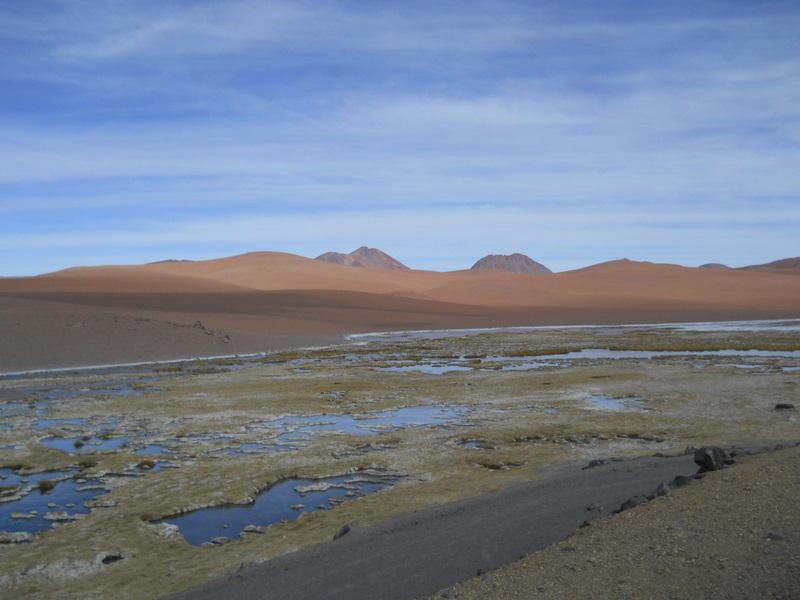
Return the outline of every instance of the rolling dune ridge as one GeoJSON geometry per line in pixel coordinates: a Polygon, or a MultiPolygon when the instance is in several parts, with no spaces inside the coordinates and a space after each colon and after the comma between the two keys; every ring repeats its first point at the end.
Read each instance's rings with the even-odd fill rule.
{"type": "Polygon", "coordinates": [[[170,261],[137,266],[80,267],[34,277],[0,279],[0,371],[239,353],[331,342],[350,332],[461,327],[556,324],[628,323],[800,317],[800,277],[772,271],[703,269],[620,260],[562,273],[519,274],[496,270],[470,270],[450,272],[381,269],[345,266],[283,253],[259,252],[208,261],[170,261]]]}

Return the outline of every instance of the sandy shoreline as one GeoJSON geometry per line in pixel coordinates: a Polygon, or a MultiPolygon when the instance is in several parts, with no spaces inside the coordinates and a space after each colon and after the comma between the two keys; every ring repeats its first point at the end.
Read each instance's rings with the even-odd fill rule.
{"type": "Polygon", "coordinates": [[[418,312],[417,302],[394,298],[388,304],[381,299],[359,297],[356,305],[352,298],[340,298],[342,305],[327,299],[319,306],[310,298],[304,298],[311,306],[293,305],[294,296],[276,304],[250,297],[242,312],[231,312],[225,296],[217,298],[215,312],[199,312],[193,297],[187,296],[175,304],[169,303],[169,312],[155,300],[151,309],[131,307],[140,300],[119,298],[120,306],[97,305],[91,297],[80,304],[0,294],[0,373],[78,368],[95,365],[111,365],[263,353],[327,345],[343,341],[347,336],[428,330],[470,330],[558,328],[622,325],[638,325],[698,322],[784,319],[800,317],[797,310],[692,310],[665,312],[657,310],[604,310],[445,306],[427,307],[418,312]]]}
{"type": "MultiPolygon", "coordinates": [[[[101,372],[129,368],[232,359],[252,359],[269,356],[270,354],[284,350],[308,351],[331,347],[339,343],[363,341],[367,342],[381,339],[398,340],[415,338],[430,339],[468,335],[476,335],[492,333],[514,333],[557,330],[608,328],[609,324],[582,324],[580,325],[546,325],[449,329],[404,330],[346,334],[336,337],[327,344],[310,346],[295,346],[291,345],[256,352],[182,357],[158,360],[158,359],[130,362],[89,365],[84,364],[49,368],[38,368],[16,371],[0,371],[0,378],[6,378],[88,371],[101,372]]],[[[800,319],[762,319],[764,320],[676,322],[618,324],[613,326],[617,328],[632,329],[640,328],[655,329],[674,328],[701,331],[714,331],[738,330],[781,325],[785,323],[793,329],[800,329],[800,319]]]]}

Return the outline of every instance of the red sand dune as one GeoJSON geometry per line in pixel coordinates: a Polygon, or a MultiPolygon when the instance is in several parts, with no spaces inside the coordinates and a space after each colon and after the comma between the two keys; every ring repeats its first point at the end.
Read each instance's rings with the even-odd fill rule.
{"type": "Polygon", "coordinates": [[[326,342],[346,332],[426,328],[585,323],[617,323],[800,317],[800,277],[771,271],[704,269],[621,260],[563,273],[518,274],[494,270],[471,270],[443,273],[414,270],[392,270],[344,266],[283,253],[259,252],[209,261],[165,262],[145,265],[76,268],[36,277],[0,279],[0,372],[28,368],[103,363],[253,351],[276,347],[326,342]],[[199,319],[204,328],[193,326],[199,319]]]}

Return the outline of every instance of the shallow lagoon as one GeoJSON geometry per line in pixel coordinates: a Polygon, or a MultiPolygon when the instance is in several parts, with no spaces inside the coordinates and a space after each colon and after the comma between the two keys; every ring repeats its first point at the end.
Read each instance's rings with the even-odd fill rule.
{"type": "Polygon", "coordinates": [[[244,505],[225,505],[196,510],[179,516],[158,521],[177,526],[185,539],[193,545],[200,545],[221,537],[229,538],[238,537],[248,525],[264,527],[278,522],[296,520],[301,512],[311,512],[332,508],[342,502],[354,499],[389,487],[396,481],[397,477],[369,476],[355,474],[315,480],[291,478],[281,481],[261,492],[252,503],[244,505]]]}
{"type": "Polygon", "coordinates": [[[414,406],[372,413],[304,416],[292,415],[264,423],[267,427],[285,431],[277,438],[283,442],[292,442],[308,440],[319,434],[339,432],[359,436],[369,436],[388,431],[394,431],[405,428],[419,426],[441,426],[461,421],[469,415],[470,408],[463,405],[429,405],[425,406],[414,406]]]}
{"type": "Polygon", "coordinates": [[[77,454],[84,454],[98,452],[108,452],[116,450],[124,446],[129,442],[126,436],[102,438],[95,436],[89,436],[88,439],[83,439],[87,436],[68,437],[55,437],[45,438],[41,440],[41,444],[49,448],[55,449],[66,453],[77,454]]]}
{"type": "Polygon", "coordinates": [[[0,485],[20,485],[23,492],[29,490],[23,497],[17,500],[0,503],[0,531],[14,532],[19,531],[33,533],[52,527],[53,523],[59,520],[71,520],[72,516],[90,513],[90,508],[84,504],[107,492],[96,479],[79,480],[72,477],[74,471],[47,472],[28,475],[21,475],[2,468],[2,473],[7,478],[0,481],[0,485]],[[52,490],[45,492],[40,491],[35,485],[44,480],[52,481],[54,485],[52,490]]]}

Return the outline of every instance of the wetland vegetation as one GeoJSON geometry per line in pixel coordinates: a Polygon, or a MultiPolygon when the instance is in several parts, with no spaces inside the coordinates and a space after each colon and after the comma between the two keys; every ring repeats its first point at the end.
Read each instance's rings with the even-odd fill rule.
{"type": "Polygon", "coordinates": [[[0,560],[0,594],[46,598],[55,586],[71,596],[105,597],[135,588],[140,597],[156,597],[230,572],[243,563],[259,561],[328,540],[347,523],[363,526],[406,512],[483,493],[536,477],[540,469],[562,462],[682,451],[688,445],[781,442],[800,438],[795,411],[774,411],[775,404],[796,402],[800,380],[800,341],[796,321],[783,327],[613,327],[575,328],[357,337],[339,346],[185,364],[33,375],[0,379],[0,560]]]}

